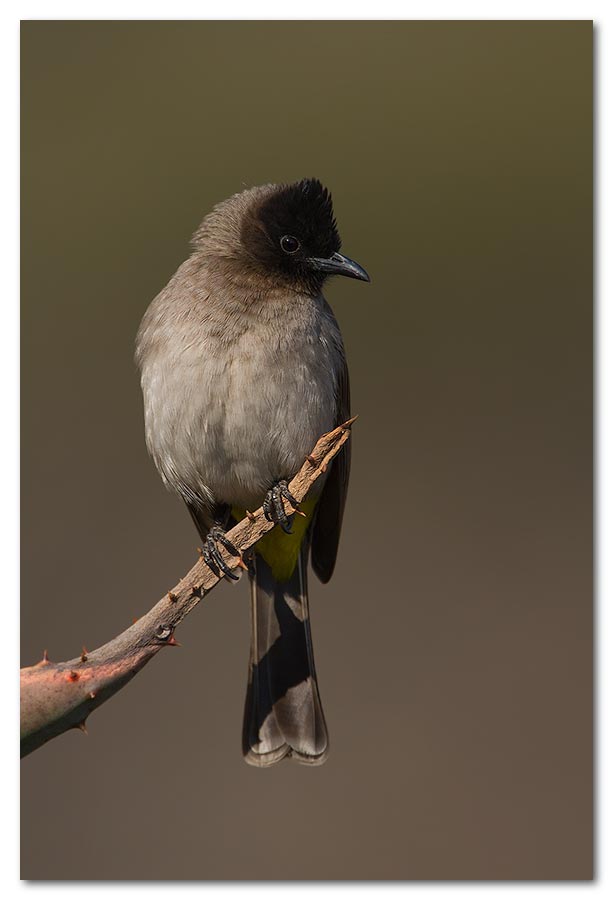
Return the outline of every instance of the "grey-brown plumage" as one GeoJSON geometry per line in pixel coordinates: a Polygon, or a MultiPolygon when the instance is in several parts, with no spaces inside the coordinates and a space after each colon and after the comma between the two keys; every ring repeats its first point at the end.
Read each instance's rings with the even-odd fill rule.
{"type": "Polygon", "coordinates": [[[271,517],[281,525],[256,548],[252,586],[253,640],[243,734],[244,758],[255,765],[268,765],[287,755],[311,764],[324,761],[329,743],[316,681],[311,642],[305,570],[310,550],[313,568],[323,582],[330,578],[335,562],[349,474],[349,448],[346,444],[310,505],[307,531],[294,524],[293,536],[277,499],[320,435],[349,417],[349,384],[341,333],[321,290],[325,279],[333,273],[369,280],[359,265],[342,256],[329,192],[313,179],[290,185],[269,185],[247,190],[218,205],[194,234],[192,254],[149,307],[139,329],[136,354],[143,389],[147,446],[165,483],[184,498],[205,544],[205,557],[212,567],[220,563],[215,550],[232,518],[267,501],[271,517]]]}

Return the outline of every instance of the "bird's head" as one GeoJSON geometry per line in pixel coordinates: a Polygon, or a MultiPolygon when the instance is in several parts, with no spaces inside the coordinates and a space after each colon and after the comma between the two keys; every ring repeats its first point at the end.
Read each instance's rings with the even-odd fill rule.
{"type": "Polygon", "coordinates": [[[193,240],[195,249],[239,269],[262,278],[272,285],[280,283],[297,290],[318,293],[328,275],[341,275],[370,282],[367,272],[355,262],[340,253],[341,243],[334,214],[330,192],[317,179],[304,179],[291,185],[269,185],[245,191],[218,205],[210,216],[205,219],[193,240]]]}

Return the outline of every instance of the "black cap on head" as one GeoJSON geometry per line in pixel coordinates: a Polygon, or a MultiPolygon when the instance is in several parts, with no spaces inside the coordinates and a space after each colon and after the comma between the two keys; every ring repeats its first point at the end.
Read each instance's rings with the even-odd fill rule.
{"type": "Polygon", "coordinates": [[[301,287],[316,291],[320,289],[326,277],[331,274],[342,274],[363,280],[370,280],[362,268],[339,254],[341,243],[334,215],[331,194],[317,179],[304,179],[291,185],[280,185],[259,204],[243,224],[241,239],[249,254],[269,271],[276,272],[284,279],[301,287]]]}

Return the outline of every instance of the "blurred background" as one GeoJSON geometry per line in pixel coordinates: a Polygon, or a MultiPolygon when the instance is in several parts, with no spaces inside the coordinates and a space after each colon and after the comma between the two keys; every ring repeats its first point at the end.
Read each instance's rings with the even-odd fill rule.
{"type": "Polygon", "coordinates": [[[149,608],[194,562],[199,539],[181,502],[165,492],[144,447],[140,386],[133,361],[134,336],[146,307],[187,255],[190,235],[214,204],[246,186],[317,176],[332,190],[345,252],[369,269],[371,286],[339,279],[326,290],[343,330],[350,367],[355,425],[352,480],[336,577],[326,588],[311,578],[315,655],[331,740],[331,758],[317,770],[285,763],[261,772],[242,763],[240,735],[248,659],[248,585],[221,585],[179,628],[181,649],[164,653],[88,721],[89,736],[70,731],[31,755],[22,764],[22,877],[28,879],[589,879],[592,867],[592,22],[28,22],[22,24],[22,664],[72,657],[109,639],[149,608]]]}

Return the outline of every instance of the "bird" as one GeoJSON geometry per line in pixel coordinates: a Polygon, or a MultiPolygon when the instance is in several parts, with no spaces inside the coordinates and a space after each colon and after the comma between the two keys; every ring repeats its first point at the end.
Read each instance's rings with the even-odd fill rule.
{"type": "Polygon", "coordinates": [[[320,436],[350,418],[349,375],[340,327],[322,292],[327,278],[337,275],[368,282],[371,278],[359,264],[340,252],[341,244],[330,191],[315,177],[248,188],[215,205],[192,236],[190,254],[145,312],[137,334],[135,357],[142,386],[146,445],[164,484],[184,500],[203,542],[202,556],[219,576],[239,580],[221,556],[221,547],[239,557],[225,533],[249,511],[262,505],[267,519],[277,525],[257,542],[249,561],[252,633],[242,738],[244,761],[265,768],[286,757],[306,765],[321,765],[328,756],[329,740],[317,682],[311,636],[307,583],[308,560],[321,583],[329,582],[335,566],[351,465],[349,440],[299,507],[287,486],[320,436]],[[286,514],[284,499],[294,512],[286,514]]]}

